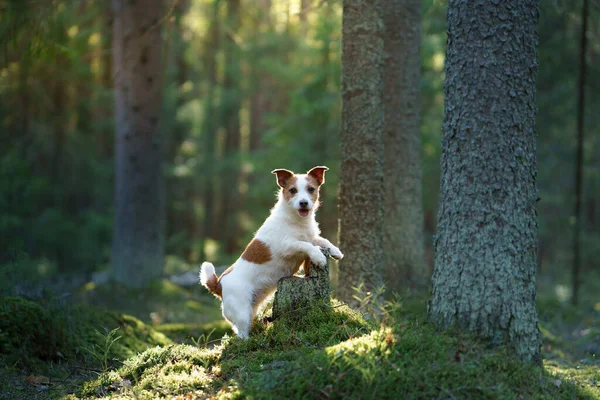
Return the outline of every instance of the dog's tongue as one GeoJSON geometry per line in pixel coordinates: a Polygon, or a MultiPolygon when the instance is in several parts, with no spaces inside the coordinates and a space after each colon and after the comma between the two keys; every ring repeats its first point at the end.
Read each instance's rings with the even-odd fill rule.
{"type": "Polygon", "coordinates": [[[298,209],[298,214],[303,217],[304,217],[308,216],[309,212],[309,210],[300,209],[299,211],[298,209]]]}

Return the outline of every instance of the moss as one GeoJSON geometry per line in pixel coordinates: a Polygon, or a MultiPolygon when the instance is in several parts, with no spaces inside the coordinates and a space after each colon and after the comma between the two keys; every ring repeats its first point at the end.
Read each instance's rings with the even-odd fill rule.
{"type": "Polygon", "coordinates": [[[227,334],[232,334],[231,326],[224,320],[221,320],[203,324],[195,323],[176,323],[162,324],[157,326],[156,329],[171,339],[178,342],[191,342],[189,343],[217,340],[227,334]]]}
{"type": "Polygon", "coordinates": [[[0,350],[9,365],[20,365],[33,371],[44,370],[46,361],[69,361],[84,360],[94,364],[97,360],[87,355],[85,349],[103,345],[104,340],[102,333],[115,328],[119,328],[118,333],[121,337],[110,349],[109,359],[124,360],[151,346],[173,343],[166,336],[133,317],[84,306],[59,306],[52,304],[40,304],[32,301],[11,297],[0,298],[0,350]]]}
{"type": "Polygon", "coordinates": [[[110,392],[122,392],[124,382],[133,382],[132,389],[143,399],[151,388],[154,395],[165,393],[177,396],[182,390],[191,391],[205,387],[209,385],[215,374],[213,370],[220,354],[218,350],[210,350],[187,345],[171,345],[166,347],[157,347],[149,349],[127,360],[119,369],[102,374],[98,379],[85,383],[81,394],[85,397],[110,392]]]}
{"type": "Polygon", "coordinates": [[[567,382],[558,387],[555,382],[557,378],[542,368],[529,364],[523,364],[505,347],[489,348],[486,344],[468,336],[455,337],[437,332],[432,326],[413,323],[405,326],[379,329],[363,337],[349,340],[322,350],[313,350],[292,361],[277,363],[243,383],[243,390],[252,398],[302,398],[322,395],[329,398],[355,398],[362,395],[367,398],[507,398],[573,398],[576,394],[585,396],[586,392],[567,382]]]}
{"type": "Polygon", "coordinates": [[[68,344],[67,332],[60,319],[54,318],[50,311],[38,303],[14,297],[0,298],[0,353],[7,357],[8,363],[13,364],[19,362],[26,364],[37,364],[39,360],[44,361],[55,360],[59,358],[61,353],[68,344]]]}
{"type": "MultiPolygon", "coordinates": [[[[302,310],[271,322],[264,321],[254,324],[250,339],[245,341],[227,336],[216,347],[180,345],[152,348],[127,360],[122,366],[86,384],[81,396],[94,398],[98,393],[114,398],[171,398],[175,396],[210,397],[225,399],[252,398],[448,398],[549,399],[598,398],[600,394],[598,364],[568,364],[554,360],[546,361],[543,367],[521,363],[508,347],[492,347],[486,342],[460,332],[440,332],[424,320],[424,305],[413,299],[391,309],[395,311],[380,325],[365,320],[359,313],[339,304],[302,310]]],[[[165,327],[165,332],[182,332],[185,327],[165,327]]]]}

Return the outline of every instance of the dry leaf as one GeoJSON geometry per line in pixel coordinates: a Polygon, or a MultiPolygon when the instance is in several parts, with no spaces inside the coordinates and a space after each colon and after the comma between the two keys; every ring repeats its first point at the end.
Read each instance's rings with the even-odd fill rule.
{"type": "Polygon", "coordinates": [[[37,376],[31,375],[26,378],[27,382],[28,382],[35,386],[46,385],[50,384],[50,380],[48,377],[44,376],[37,376]]]}

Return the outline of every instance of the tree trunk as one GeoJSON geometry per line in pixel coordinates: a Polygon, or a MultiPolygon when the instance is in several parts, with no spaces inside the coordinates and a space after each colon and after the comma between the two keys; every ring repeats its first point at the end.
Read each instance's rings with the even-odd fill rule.
{"type": "Polygon", "coordinates": [[[116,147],[115,162],[115,216],[113,236],[112,261],[115,279],[129,286],[142,286],[149,280],[162,275],[163,259],[164,179],[162,165],[161,137],[159,131],[159,119],[162,97],[162,83],[161,20],[164,16],[161,0],[113,0],[114,21],[113,32],[113,64],[115,76],[116,147]]]}
{"type": "Polygon", "coordinates": [[[445,110],[442,142],[440,206],[438,218],[438,232],[435,242],[435,266],[429,312],[430,319],[443,328],[455,325],[498,342],[510,342],[523,361],[540,361],[540,337],[537,325],[535,274],[537,238],[536,203],[538,196],[536,185],[535,91],[536,75],[538,0],[477,0],[451,0],[448,9],[448,40],[446,58],[445,110]]]}
{"type": "Polygon", "coordinates": [[[240,50],[235,40],[240,27],[240,0],[228,0],[228,23],[227,38],[225,48],[225,64],[223,117],[226,135],[224,151],[224,184],[221,188],[223,196],[222,219],[224,223],[222,239],[226,253],[231,254],[237,251],[237,239],[239,235],[239,194],[241,140],[240,119],[241,98],[240,83],[241,72],[240,63],[240,50]]]}
{"type": "Polygon", "coordinates": [[[384,28],[385,65],[384,70],[385,90],[384,94],[385,114],[384,137],[385,147],[385,158],[384,173],[389,181],[385,186],[385,196],[384,245],[386,286],[389,290],[398,291],[409,286],[423,284],[425,265],[421,171],[421,144],[419,123],[420,107],[420,0],[381,0],[380,5],[384,28]]]}
{"type": "MultiPolygon", "coordinates": [[[[250,132],[249,149],[251,153],[259,150],[261,146],[262,136],[267,127],[265,123],[264,117],[270,108],[270,94],[271,77],[269,77],[263,67],[259,65],[260,58],[265,56],[263,33],[263,26],[267,26],[267,30],[271,29],[270,21],[271,1],[258,1],[257,6],[258,10],[253,16],[252,26],[254,31],[254,41],[258,51],[253,52],[253,59],[251,63],[251,82],[250,82],[252,93],[250,97],[250,132]]],[[[252,180],[256,177],[251,176],[252,180]]]]}
{"type": "Polygon", "coordinates": [[[581,214],[583,170],[583,152],[585,116],[584,110],[585,104],[586,53],[587,37],[588,0],[584,0],[582,11],[582,26],[580,44],[580,64],[578,85],[577,120],[577,143],[575,187],[575,221],[573,243],[573,251],[572,282],[573,286],[572,303],[577,306],[579,296],[581,256],[580,247],[580,239],[582,227],[581,218],[581,214]]]}
{"type": "Polygon", "coordinates": [[[383,239],[382,235],[384,190],[383,167],[384,152],[383,143],[384,112],[382,99],[383,89],[383,50],[382,25],[377,12],[376,2],[368,2],[357,0],[345,0],[343,4],[342,48],[342,106],[340,187],[339,206],[340,219],[339,232],[339,244],[346,257],[340,262],[339,298],[353,304],[353,287],[363,283],[365,290],[374,291],[382,285],[383,255],[383,239]]]}
{"type": "Polygon", "coordinates": [[[205,259],[205,250],[206,242],[209,237],[214,237],[213,227],[215,210],[214,203],[214,170],[216,147],[217,128],[221,122],[220,111],[216,106],[217,88],[217,59],[216,54],[219,48],[220,40],[220,33],[219,8],[220,0],[213,0],[212,18],[209,35],[205,49],[205,55],[207,70],[208,91],[207,96],[204,115],[206,116],[203,122],[203,130],[205,154],[205,161],[201,173],[203,180],[203,187],[202,194],[203,198],[204,214],[202,231],[203,239],[200,249],[199,259],[205,259]]]}

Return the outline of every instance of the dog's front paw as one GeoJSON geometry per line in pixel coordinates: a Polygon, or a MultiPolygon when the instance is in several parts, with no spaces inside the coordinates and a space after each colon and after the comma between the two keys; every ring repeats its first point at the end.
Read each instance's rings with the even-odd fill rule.
{"type": "Polygon", "coordinates": [[[316,265],[320,267],[326,266],[327,260],[325,256],[322,252],[321,252],[319,248],[315,248],[315,250],[313,253],[310,257],[311,262],[316,265]]]}
{"type": "Polygon", "coordinates": [[[337,260],[341,260],[344,256],[342,252],[337,247],[333,246],[332,245],[329,249],[331,257],[337,260]]]}

